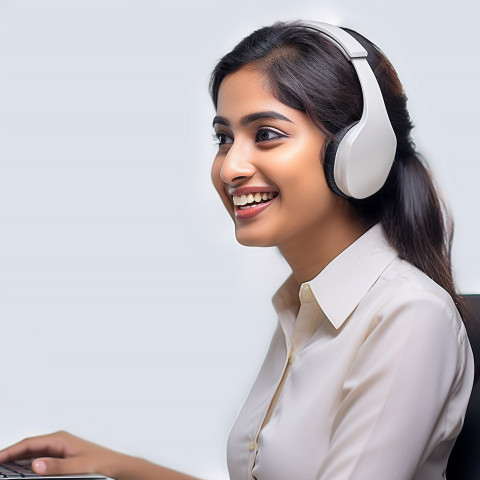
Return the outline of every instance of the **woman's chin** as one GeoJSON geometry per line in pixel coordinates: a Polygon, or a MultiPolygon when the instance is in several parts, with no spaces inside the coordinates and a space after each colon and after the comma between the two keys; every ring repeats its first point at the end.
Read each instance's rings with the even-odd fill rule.
{"type": "Polygon", "coordinates": [[[235,232],[236,238],[238,243],[245,246],[256,247],[270,247],[275,245],[271,238],[269,238],[265,235],[248,233],[244,231],[242,231],[243,229],[236,228],[235,232]]]}

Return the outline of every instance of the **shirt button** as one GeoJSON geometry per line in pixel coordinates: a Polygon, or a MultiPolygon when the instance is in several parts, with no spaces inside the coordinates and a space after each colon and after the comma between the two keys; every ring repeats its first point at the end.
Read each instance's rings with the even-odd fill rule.
{"type": "Polygon", "coordinates": [[[255,441],[252,441],[250,442],[248,447],[250,451],[253,451],[255,448],[255,441]]]}
{"type": "Polygon", "coordinates": [[[303,302],[309,302],[314,300],[314,296],[310,286],[308,283],[302,285],[300,292],[300,300],[303,302]]]}

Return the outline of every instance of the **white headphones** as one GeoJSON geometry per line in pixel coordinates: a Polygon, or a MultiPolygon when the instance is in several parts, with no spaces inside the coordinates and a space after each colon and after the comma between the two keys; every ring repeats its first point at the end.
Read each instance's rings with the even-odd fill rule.
{"type": "Polygon", "coordinates": [[[382,94],[375,76],[366,59],[368,53],[357,40],[341,28],[326,23],[316,22],[302,22],[302,25],[316,31],[336,45],[353,65],[356,71],[360,82],[363,95],[363,112],[359,122],[349,127],[343,132],[339,143],[330,142],[325,153],[325,169],[327,180],[331,188],[340,195],[357,199],[362,199],[373,195],[384,185],[394,160],[397,141],[386,110],[382,94]]]}

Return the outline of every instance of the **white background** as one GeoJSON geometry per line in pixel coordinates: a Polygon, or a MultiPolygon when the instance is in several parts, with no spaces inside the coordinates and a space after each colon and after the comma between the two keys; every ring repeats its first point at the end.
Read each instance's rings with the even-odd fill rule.
{"type": "Polygon", "coordinates": [[[454,252],[455,275],[463,292],[480,292],[480,262],[477,246],[480,233],[477,184],[480,171],[478,149],[480,100],[478,54],[480,42],[480,11],[474,0],[441,1],[319,0],[168,1],[158,0],[0,0],[0,447],[26,436],[63,428],[100,443],[212,480],[226,478],[225,441],[230,427],[263,358],[275,321],[269,298],[289,271],[275,250],[244,248],[235,243],[232,225],[210,184],[209,170],[214,151],[210,126],[214,112],[207,93],[208,75],[218,59],[255,28],[279,19],[317,19],[355,28],[377,43],[394,63],[407,90],[417,146],[425,154],[455,214],[457,229],[454,252]]]}

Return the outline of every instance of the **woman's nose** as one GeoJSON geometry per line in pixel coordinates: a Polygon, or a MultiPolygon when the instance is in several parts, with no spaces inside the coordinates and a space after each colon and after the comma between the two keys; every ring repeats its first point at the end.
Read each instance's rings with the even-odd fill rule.
{"type": "Polygon", "coordinates": [[[229,149],[224,158],[220,171],[220,175],[224,183],[229,184],[233,184],[250,177],[255,173],[255,168],[251,156],[251,149],[247,146],[243,146],[238,142],[234,142],[229,149]]]}

